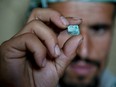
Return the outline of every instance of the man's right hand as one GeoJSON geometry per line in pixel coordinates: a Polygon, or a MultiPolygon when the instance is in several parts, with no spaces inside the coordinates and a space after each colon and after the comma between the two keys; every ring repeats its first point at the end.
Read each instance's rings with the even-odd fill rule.
{"type": "Polygon", "coordinates": [[[9,40],[3,43],[0,47],[0,84],[4,87],[56,87],[60,78],[64,72],[64,71],[76,54],[77,49],[80,43],[81,43],[82,37],[81,35],[77,36],[68,36],[71,38],[67,38],[64,45],[63,46],[59,46],[60,41],[58,38],[61,34],[56,35],[56,34],[52,28],[47,25],[48,23],[51,24],[51,23],[60,28],[57,29],[61,29],[61,32],[65,32],[65,28],[70,24],[80,24],[81,20],[70,17],[64,18],[66,17],[61,16],[61,14],[56,11],[49,9],[41,9],[39,8],[34,10],[28,20],[28,21],[22,30],[9,40]]]}

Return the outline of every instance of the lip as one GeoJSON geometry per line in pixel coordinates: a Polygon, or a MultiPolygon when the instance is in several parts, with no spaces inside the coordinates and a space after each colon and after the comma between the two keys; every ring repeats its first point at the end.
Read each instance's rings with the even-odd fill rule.
{"type": "Polygon", "coordinates": [[[94,70],[95,67],[93,65],[84,63],[85,62],[79,62],[76,64],[71,64],[71,70],[79,75],[82,75],[83,76],[91,74],[94,70]]]}

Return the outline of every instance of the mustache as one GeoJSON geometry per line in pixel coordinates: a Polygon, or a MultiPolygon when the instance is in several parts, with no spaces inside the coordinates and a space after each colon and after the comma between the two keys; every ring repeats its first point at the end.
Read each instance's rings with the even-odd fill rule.
{"type": "Polygon", "coordinates": [[[98,68],[100,68],[100,61],[96,60],[93,60],[89,58],[81,58],[78,54],[77,57],[76,55],[72,61],[72,63],[75,63],[79,61],[84,61],[85,63],[93,65],[97,67],[98,68]]]}

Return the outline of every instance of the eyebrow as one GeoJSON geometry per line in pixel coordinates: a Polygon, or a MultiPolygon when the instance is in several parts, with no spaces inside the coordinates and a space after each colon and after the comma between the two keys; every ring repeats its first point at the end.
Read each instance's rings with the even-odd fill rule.
{"type": "Polygon", "coordinates": [[[101,28],[108,29],[112,28],[112,25],[111,24],[101,23],[100,24],[98,23],[94,24],[89,25],[89,28],[93,29],[97,29],[101,28]]]}

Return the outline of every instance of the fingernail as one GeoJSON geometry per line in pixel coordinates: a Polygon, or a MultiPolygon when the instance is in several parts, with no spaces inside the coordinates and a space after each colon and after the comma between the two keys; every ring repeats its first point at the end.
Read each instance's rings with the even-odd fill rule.
{"type": "Polygon", "coordinates": [[[73,17],[74,20],[78,21],[78,23],[81,23],[82,21],[82,19],[80,18],[73,17]]]}
{"type": "Polygon", "coordinates": [[[62,16],[60,17],[63,24],[67,26],[68,24],[69,26],[69,23],[65,17],[62,16]]]}
{"type": "Polygon", "coordinates": [[[47,62],[45,57],[42,62],[42,65],[40,66],[44,67],[45,67],[45,66],[47,62]]]}
{"type": "Polygon", "coordinates": [[[82,18],[76,17],[72,17],[73,19],[78,20],[82,20],[82,18]]]}
{"type": "Polygon", "coordinates": [[[60,49],[58,45],[56,45],[55,48],[55,52],[56,56],[59,56],[61,53],[60,49]]]}

